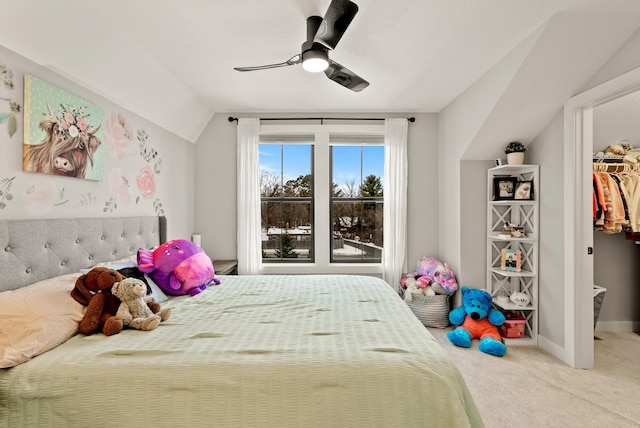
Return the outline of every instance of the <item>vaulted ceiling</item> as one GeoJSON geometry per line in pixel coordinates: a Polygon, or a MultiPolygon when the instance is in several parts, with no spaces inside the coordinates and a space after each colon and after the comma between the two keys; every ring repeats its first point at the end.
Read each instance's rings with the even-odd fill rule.
{"type": "Polygon", "coordinates": [[[232,68],[283,62],[299,52],[306,37],[306,17],[313,15],[324,16],[331,0],[0,0],[0,44],[62,75],[190,141],[196,140],[214,113],[225,112],[439,112],[516,47],[523,40],[557,13],[638,12],[638,1],[628,0],[355,0],[360,9],[337,47],[329,53],[331,59],[345,66],[370,82],[370,86],[357,94],[331,81],[322,73],[307,73],[299,65],[260,71],[241,73],[232,68]]]}

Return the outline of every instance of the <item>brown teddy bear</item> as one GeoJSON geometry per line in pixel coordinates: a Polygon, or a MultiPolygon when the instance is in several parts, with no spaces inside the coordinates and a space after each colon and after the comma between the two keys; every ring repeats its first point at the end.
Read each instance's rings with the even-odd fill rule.
{"type": "MultiPolygon", "coordinates": [[[[99,331],[109,336],[119,333],[123,328],[123,320],[115,316],[121,301],[111,293],[111,287],[116,283],[126,278],[116,270],[103,267],[95,267],[88,272],[79,277],[71,294],[74,299],[88,308],[79,324],[78,332],[85,335],[90,335],[99,331]]],[[[160,305],[154,300],[147,303],[154,313],[160,311],[160,305]]]]}

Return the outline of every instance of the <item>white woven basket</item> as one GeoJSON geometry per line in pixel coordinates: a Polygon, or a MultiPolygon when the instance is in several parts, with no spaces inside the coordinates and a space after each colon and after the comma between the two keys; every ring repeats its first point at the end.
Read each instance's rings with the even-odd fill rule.
{"type": "MultiPolygon", "coordinates": [[[[425,327],[442,328],[447,328],[450,324],[449,320],[450,304],[450,295],[438,294],[434,296],[414,296],[411,302],[406,303],[425,327]]],[[[401,297],[404,298],[404,289],[401,292],[401,297]]]]}

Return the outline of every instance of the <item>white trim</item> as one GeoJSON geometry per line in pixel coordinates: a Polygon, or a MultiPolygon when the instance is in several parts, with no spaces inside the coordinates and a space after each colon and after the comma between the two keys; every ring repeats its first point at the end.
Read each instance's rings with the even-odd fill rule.
{"type": "Polygon", "coordinates": [[[635,332],[640,331],[640,322],[634,321],[612,321],[606,322],[598,321],[595,332],[624,332],[631,333],[635,332]]]}
{"type": "Polygon", "coordinates": [[[564,267],[565,310],[564,329],[564,351],[562,361],[575,368],[594,368],[593,358],[593,257],[587,254],[587,247],[593,247],[592,219],[591,180],[593,143],[592,136],[592,110],[595,106],[631,93],[640,89],[640,67],[569,99],[564,107],[564,178],[565,182],[564,231],[565,254],[564,267]]]}

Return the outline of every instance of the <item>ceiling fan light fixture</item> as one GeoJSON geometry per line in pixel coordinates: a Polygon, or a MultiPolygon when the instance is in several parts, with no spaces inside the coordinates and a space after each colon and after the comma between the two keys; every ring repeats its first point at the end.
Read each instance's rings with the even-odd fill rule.
{"type": "Polygon", "coordinates": [[[328,68],[329,64],[328,57],[327,53],[323,50],[308,50],[302,54],[302,65],[305,70],[309,72],[320,72],[324,71],[328,68]]]}

